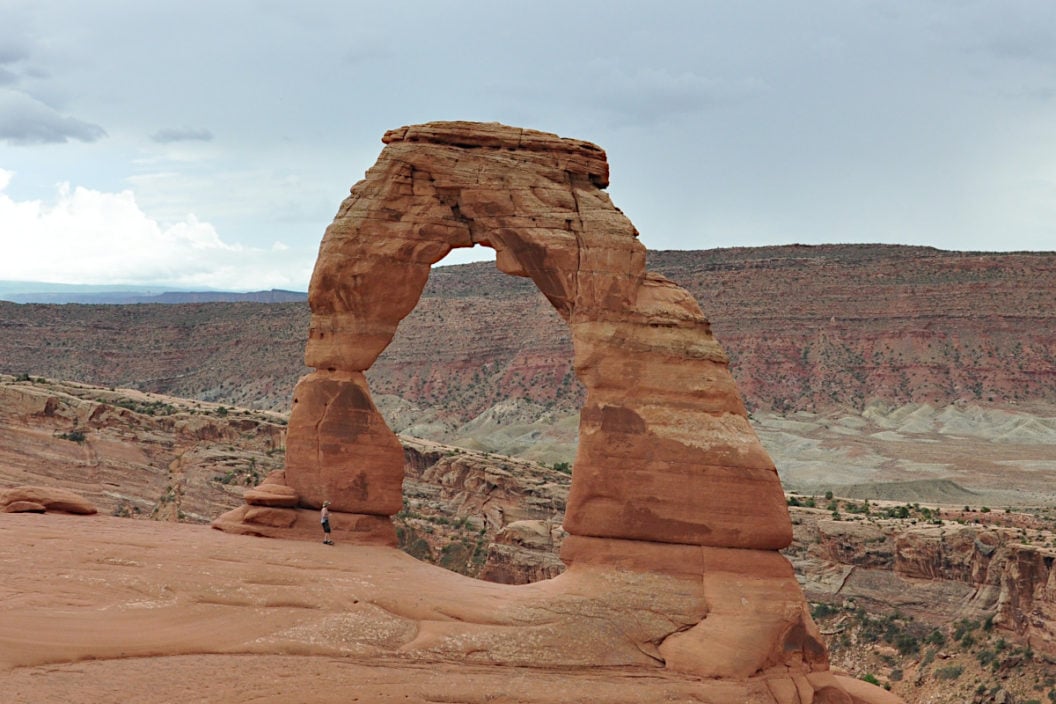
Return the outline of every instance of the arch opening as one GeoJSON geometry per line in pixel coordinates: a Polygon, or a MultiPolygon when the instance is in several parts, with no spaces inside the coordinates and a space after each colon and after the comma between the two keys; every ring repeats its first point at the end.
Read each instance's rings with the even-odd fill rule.
{"type": "Polygon", "coordinates": [[[558,555],[583,392],[573,370],[569,328],[529,279],[512,277],[497,270],[492,262],[478,260],[468,265],[446,266],[449,256],[432,269],[421,299],[409,315],[400,322],[393,340],[365,374],[379,412],[404,447],[403,507],[393,518],[399,547],[414,557],[472,577],[509,584],[531,582],[556,576],[564,569],[558,555]]]}

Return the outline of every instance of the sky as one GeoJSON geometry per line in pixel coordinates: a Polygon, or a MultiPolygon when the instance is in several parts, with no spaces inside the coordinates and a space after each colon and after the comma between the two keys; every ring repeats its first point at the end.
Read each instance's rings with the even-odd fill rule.
{"type": "MultiPolygon", "coordinates": [[[[925,245],[951,250],[1056,250],[1056,3],[1051,0],[844,0],[528,1],[186,0],[0,0],[0,279],[237,290],[306,289],[322,233],[350,188],[377,159],[386,129],[435,120],[495,121],[595,142],[609,154],[612,201],[633,221],[649,249],[701,249],[756,245],[873,242],[925,245]]],[[[450,254],[444,264],[494,257],[479,247],[450,254]]]]}

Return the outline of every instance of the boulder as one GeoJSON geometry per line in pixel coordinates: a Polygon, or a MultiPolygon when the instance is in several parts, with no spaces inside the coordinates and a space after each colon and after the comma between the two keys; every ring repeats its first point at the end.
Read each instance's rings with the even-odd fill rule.
{"type": "Polygon", "coordinates": [[[33,507],[19,509],[23,511],[38,511],[34,506],[40,506],[46,510],[81,515],[89,515],[97,513],[95,506],[79,495],[71,491],[59,488],[31,486],[21,486],[8,489],[0,489],[0,506],[7,512],[17,512],[10,507],[19,505],[33,507]]]}
{"type": "Polygon", "coordinates": [[[3,505],[3,512],[8,513],[46,513],[46,505],[33,501],[16,500],[3,505]]]}

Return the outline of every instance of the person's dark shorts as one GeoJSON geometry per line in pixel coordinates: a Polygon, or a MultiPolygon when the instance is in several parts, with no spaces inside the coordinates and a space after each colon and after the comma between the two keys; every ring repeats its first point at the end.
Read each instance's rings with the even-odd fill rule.
{"type": "Polygon", "coordinates": [[[331,531],[331,527],[329,521],[323,521],[321,524],[323,529],[325,533],[329,534],[331,531]]]}

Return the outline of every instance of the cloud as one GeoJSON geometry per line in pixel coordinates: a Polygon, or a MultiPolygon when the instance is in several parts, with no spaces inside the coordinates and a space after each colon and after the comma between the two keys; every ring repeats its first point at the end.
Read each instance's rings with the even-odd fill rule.
{"type": "Polygon", "coordinates": [[[31,55],[24,35],[22,30],[16,28],[0,34],[0,64],[16,63],[28,59],[31,55]]]}
{"type": "Polygon", "coordinates": [[[45,104],[23,93],[9,90],[0,90],[0,139],[15,145],[66,143],[72,139],[84,142],[95,142],[108,134],[101,126],[61,114],[45,104]]]}
{"type": "Polygon", "coordinates": [[[559,71],[569,73],[578,72],[580,80],[558,85],[546,79],[530,79],[522,85],[495,83],[495,92],[513,98],[529,93],[538,103],[554,99],[555,90],[559,101],[602,117],[603,124],[622,127],[656,127],[676,118],[701,115],[707,112],[740,105],[770,91],[766,82],[749,74],[729,76],[709,74],[696,66],[628,66],[624,61],[603,58],[589,61],[574,68],[566,66],[559,71]]]}
{"type": "Polygon", "coordinates": [[[313,263],[311,254],[301,261],[280,242],[264,250],[223,241],[212,224],[198,220],[192,213],[171,224],[161,224],[140,210],[132,191],[108,193],[62,183],[57,187],[54,202],[14,200],[4,192],[15,174],[0,168],[0,232],[5,233],[5,255],[0,262],[0,280],[43,281],[58,283],[130,283],[244,290],[269,287],[304,289],[313,263]]]}
{"type": "Polygon", "coordinates": [[[186,141],[211,141],[214,137],[210,130],[203,128],[197,128],[183,127],[181,128],[162,128],[150,136],[152,140],[159,143],[168,143],[186,141]]]}

